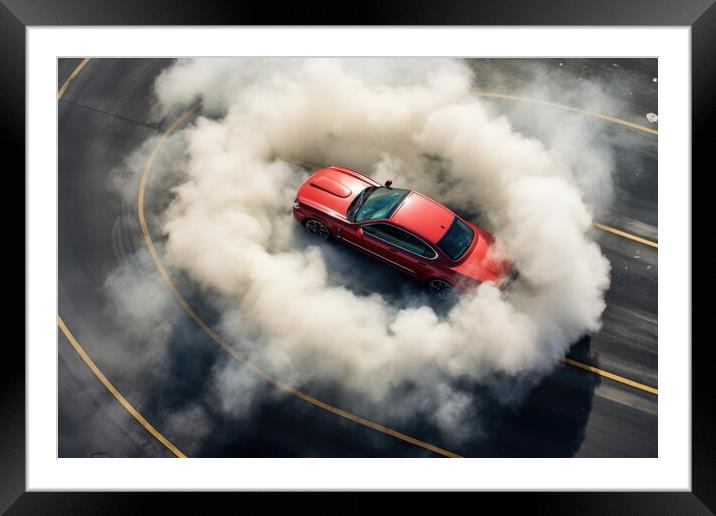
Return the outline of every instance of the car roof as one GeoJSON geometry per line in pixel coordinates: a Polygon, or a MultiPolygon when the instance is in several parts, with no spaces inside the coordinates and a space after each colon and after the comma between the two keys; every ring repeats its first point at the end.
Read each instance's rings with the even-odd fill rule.
{"type": "Polygon", "coordinates": [[[436,244],[445,234],[455,218],[455,214],[443,205],[416,191],[411,191],[402,202],[389,220],[420,237],[432,244],[436,244]]]}

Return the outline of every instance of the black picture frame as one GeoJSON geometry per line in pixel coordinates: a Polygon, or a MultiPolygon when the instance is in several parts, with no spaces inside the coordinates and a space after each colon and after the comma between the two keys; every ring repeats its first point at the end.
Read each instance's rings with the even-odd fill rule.
{"type": "MultiPolygon", "coordinates": [[[[618,2],[587,0],[553,0],[530,4],[517,0],[485,3],[448,1],[431,3],[426,0],[404,0],[388,3],[341,4],[324,2],[302,3],[300,9],[282,10],[270,5],[243,1],[222,3],[206,1],[130,0],[115,2],[104,0],[3,0],[0,6],[0,65],[6,76],[0,83],[1,123],[6,157],[12,155],[17,168],[25,168],[25,32],[28,26],[81,25],[460,25],[691,26],[692,114],[692,163],[706,163],[714,142],[711,129],[716,121],[713,95],[716,91],[716,7],[713,0],[666,1],[622,0],[618,2]]],[[[716,510],[716,455],[714,419],[716,403],[708,383],[712,353],[710,344],[703,341],[692,346],[692,492],[640,492],[480,494],[481,502],[498,502],[503,509],[523,508],[532,512],[554,514],[713,514],[716,510]]],[[[134,512],[146,502],[147,494],[129,493],[25,492],[25,354],[23,349],[6,341],[0,407],[0,510],[13,514],[70,512],[74,514],[108,514],[134,512]]],[[[374,505],[373,494],[351,494],[345,509],[365,510],[374,505]]],[[[179,503],[185,512],[203,501],[189,502],[184,494],[162,496],[163,509],[179,503]]],[[[426,507],[422,495],[413,500],[426,507]]]]}

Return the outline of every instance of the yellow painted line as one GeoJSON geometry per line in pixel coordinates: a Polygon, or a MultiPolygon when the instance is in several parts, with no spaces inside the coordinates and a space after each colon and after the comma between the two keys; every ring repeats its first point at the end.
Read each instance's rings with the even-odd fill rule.
{"type": "Polygon", "coordinates": [[[158,441],[173,453],[176,457],[183,458],[187,456],[183,453],[148,422],[114,386],[106,377],[96,365],[75,338],[59,315],[57,317],[57,324],[62,332],[87,366],[92,372],[123,407],[158,441]]]}
{"type": "MultiPolygon", "coordinates": [[[[643,238],[624,231],[597,222],[593,222],[593,226],[598,229],[612,233],[644,244],[658,249],[658,243],[643,238]]],[[[282,159],[286,162],[309,169],[321,167],[321,164],[289,159],[282,159]]]]}
{"type": "Polygon", "coordinates": [[[658,135],[658,130],[639,124],[615,117],[566,105],[539,99],[499,93],[474,91],[471,93],[477,96],[488,97],[527,102],[543,105],[577,113],[612,122],[651,134],[658,135]]]}
{"type": "Polygon", "coordinates": [[[58,92],[57,96],[58,100],[62,98],[71,81],[75,78],[86,65],[90,60],[90,58],[84,58],[75,68],[70,75],[65,81],[58,92]]]}
{"type": "MultiPolygon", "coordinates": [[[[144,215],[144,195],[149,174],[159,149],[164,142],[199,106],[199,103],[185,112],[164,132],[147,161],[140,185],[138,200],[138,213],[141,228],[150,253],[163,279],[181,306],[212,340],[227,352],[244,363],[252,371],[283,390],[318,407],[354,422],[417,446],[447,457],[461,457],[454,453],[430,444],[325,403],[279,380],[251,362],[240,352],[230,346],[203,321],[186,300],[170,278],[157,253],[150,235],[144,215]]],[[[106,378],[86,354],[58,315],[58,325],[91,370],[130,413],[154,436],[180,458],[186,456],[177,449],[141,416],[106,378]]],[[[655,134],[659,134],[653,129],[613,117],[550,102],[508,95],[475,92],[476,95],[497,97],[515,100],[530,101],[596,117],[655,134]]],[[[564,362],[571,365],[656,394],[656,389],[585,364],[565,358],[564,362]]],[[[62,97],[70,83],[91,59],[86,58],[81,61],[62,86],[58,94],[58,99],[62,97]]],[[[644,240],[624,232],[595,223],[596,227],[658,247],[655,243],[644,240]]],[[[305,163],[293,162],[302,165],[305,163]]]]}
{"type": "Polygon", "coordinates": [[[458,458],[460,455],[397,431],[385,426],[331,405],[309,395],[282,381],[253,363],[242,353],[231,346],[207,324],[191,306],[176,286],[164,266],[158,254],[151,237],[145,217],[144,206],[145,190],[150,173],[161,146],[166,140],[201,104],[197,103],[179,116],[167,129],[162,135],[153,149],[145,165],[139,188],[138,199],[138,218],[145,242],[152,258],[163,280],[179,304],[201,329],[221,348],[232,356],[240,361],[250,370],[282,390],[317,407],[358,424],[372,429],[408,443],[446,457],[458,458]]]}
{"type": "Polygon", "coordinates": [[[593,226],[599,229],[624,237],[658,249],[658,243],[643,238],[615,228],[597,222],[593,222],[593,226]]]}
{"type": "MultiPolygon", "coordinates": [[[[60,329],[65,336],[84,362],[93,373],[116,399],[147,431],[176,456],[182,458],[186,458],[185,454],[178,449],[146,420],[113,385],[106,377],[96,365],[75,338],[59,315],[57,317],[57,323],[60,329]]],[[[62,98],[71,81],[75,78],[90,60],[90,58],[84,58],[75,68],[68,78],[64,82],[57,95],[58,99],[62,98]]],[[[113,238],[115,228],[113,227],[113,238]]],[[[115,245],[114,238],[113,239],[113,246],[115,245]]]]}
{"type": "Polygon", "coordinates": [[[615,374],[590,365],[565,357],[563,357],[562,362],[580,369],[594,373],[601,376],[635,388],[651,394],[658,395],[658,389],[620,376],[615,374]]]}

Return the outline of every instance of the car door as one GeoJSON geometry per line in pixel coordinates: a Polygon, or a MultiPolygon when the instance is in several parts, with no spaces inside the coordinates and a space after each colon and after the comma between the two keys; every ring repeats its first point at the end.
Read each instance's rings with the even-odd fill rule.
{"type": "Polygon", "coordinates": [[[435,251],[426,243],[414,235],[387,222],[366,223],[361,227],[363,234],[361,243],[371,251],[388,263],[401,270],[415,276],[424,277],[429,267],[429,262],[436,257],[435,251]]]}
{"type": "Polygon", "coordinates": [[[395,259],[391,254],[386,243],[370,237],[369,233],[364,232],[364,228],[367,224],[354,223],[343,226],[336,231],[336,238],[374,258],[384,262],[404,272],[411,274],[415,274],[415,269],[407,264],[395,259]]]}

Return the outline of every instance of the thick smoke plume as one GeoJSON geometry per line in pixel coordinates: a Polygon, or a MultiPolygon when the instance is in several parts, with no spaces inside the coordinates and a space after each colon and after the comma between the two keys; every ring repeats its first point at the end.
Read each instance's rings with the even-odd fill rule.
{"type": "MultiPolygon", "coordinates": [[[[158,77],[156,91],[161,113],[172,116],[201,99],[201,116],[173,137],[155,166],[148,202],[164,200],[167,206],[155,224],[165,236],[164,251],[167,262],[196,281],[221,312],[220,331],[270,373],[310,392],[330,391],[328,401],[389,424],[426,416],[456,440],[477,430],[470,426],[476,402],[469,385],[499,386],[500,397],[509,400],[554,368],[576,338],[598,329],[609,279],[609,264],[590,237],[592,215],[610,196],[610,155],[602,149],[589,147],[589,138],[578,123],[553,124],[540,139],[521,134],[473,92],[474,77],[466,62],[447,59],[203,59],[179,61],[158,77]],[[291,206],[298,186],[309,174],[294,161],[349,165],[382,181],[390,177],[396,186],[417,189],[467,214],[479,212],[480,222],[496,232],[499,250],[515,262],[522,276],[509,293],[483,283],[444,313],[420,297],[396,299],[377,293],[358,293],[335,278],[338,262],[353,259],[330,244],[318,245],[307,240],[292,217],[291,206]],[[587,148],[579,160],[567,149],[587,148]]],[[[245,415],[263,382],[245,381],[245,369],[229,362],[216,381],[221,410],[245,415]]]]}

